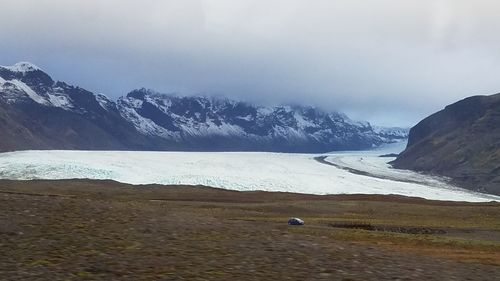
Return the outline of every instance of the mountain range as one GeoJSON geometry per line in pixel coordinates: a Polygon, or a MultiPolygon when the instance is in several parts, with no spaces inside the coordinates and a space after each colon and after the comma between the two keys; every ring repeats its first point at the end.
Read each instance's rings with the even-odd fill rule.
{"type": "Polygon", "coordinates": [[[406,139],[409,131],[403,128],[387,128],[373,126],[367,122],[357,122],[338,112],[326,112],[315,107],[294,105],[258,106],[246,102],[214,97],[164,95],[148,89],[137,89],[114,101],[102,94],[96,94],[84,89],[54,80],[40,68],[30,63],[23,62],[10,66],[0,66],[0,129],[2,136],[0,143],[0,151],[35,149],[131,150],[262,151],[289,152],[322,152],[338,150],[361,150],[406,139]]]}

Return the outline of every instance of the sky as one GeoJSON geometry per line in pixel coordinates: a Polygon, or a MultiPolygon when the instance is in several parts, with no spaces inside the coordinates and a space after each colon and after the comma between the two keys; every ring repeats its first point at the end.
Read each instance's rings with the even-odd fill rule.
{"type": "Polygon", "coordinates": [[[387,126],[412,126],[423,118],[447,105],[467,96],[500,92],[500,2],[495,0],[289,0],[48,0],[2,0],[0,22],[0,65],[10,65],[20,61],[33,62],[55,78],[116,99],[136,88],[146,87],[160,92],[184,95],[216,95],[265,105],[300,104],[317,106],[326,110],[341,111],[353,118],[387,126]]]}

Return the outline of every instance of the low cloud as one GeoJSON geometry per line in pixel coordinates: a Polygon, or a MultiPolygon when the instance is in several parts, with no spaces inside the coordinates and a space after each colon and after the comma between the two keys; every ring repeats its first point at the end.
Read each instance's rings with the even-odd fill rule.
{"type": "Polygon", "coordinates": [[[389,125],[412,125],[427,115],[458,99],[475,94],[491,94],[500,91],[500,39],[497,35],[500,19],[495,12],[500,9],[496,1],[439,0],[321,1],[272,0],[259,2],[246,0],[194,1],[54,0],[2,0],[0,23],[0,64],[10,64],[23,60],[33,61],[57,78],[116,98],[137,87],[148,87],[164,92],[175,92],[187,95],[197,94],[222,95],[258,103],[300,103],[316,105],[331,110],[341,110],[356,118],[389,125]]]}

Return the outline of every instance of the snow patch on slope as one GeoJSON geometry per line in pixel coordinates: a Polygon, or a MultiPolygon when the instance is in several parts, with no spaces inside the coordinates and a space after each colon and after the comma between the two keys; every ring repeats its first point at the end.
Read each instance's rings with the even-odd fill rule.
{"type": "Polygon", "coordinates": [[[207,123],[189,124],[184,124],[180,125],[181,129],[182,129],[183,133],[189,136],[196,136],[200,137],[207,136],[235,136],[244,138],[248,134],[239,126],[223,122],[223,123],[219,125],[215,124],[212,120],[207,120],[207,123]]]}
{"type": "Polygon", "coordinates": [[[51,104],[43,97],[37,94],[36,92],[23,82],[16,79],[8,81],[13,84],[20,89],[34,101],[40,104],[47,105],[51,104]]]}
{"type": "Polygon", "coordinates": [[[169,131],[162,127],[158,125],[150,119],[144,117],[137,113],[135,109],[137,104],[138,99],[130,98],[123,98],[118,101],[118,105],[120,109],[120,113],[122,117],[131,122],[138,131],[146,135],[153,136],[157,136],[167,138],[179,139],[181,134],[169,131]]]}
{"type": "Polygon", "coordinates": [[[109,108],[114,106],[114,103],[105,95],[101,93],[99,93],[94,96],[99,104],[103,109],[108,110],[109,108]]]}
{"type": "Polygon", "coordinates": [[[19,95],[24,93],[30,99],[39,104],[46,106],[51,106],[61,108],[65,110],[69,110],[74,109],[73,103],[70,97],[65,93],[65,89],[58,87],[54,87],[50,88],[48,92],[38,93],[31,87],[23,81],[16,79],[6,80],[0,76],[0,90],[2,90],[9,93],[8,96],[4,96],[10,104],[19,101],[19,95]]]}
{"type": "Polygon", "coordinates": [[[57,93],[49,94],[48,92],[47,97],[48,95],[50,105],[61,108],[67,110],[74,108],[74,107],[71,101],[67,96],[62,93],[57,93]]]}
{"type": "MultiPolygon", "coordinates": [[[[21,81],[16,79],[11,80],[7,80],[2,79],[3,81],[0,85],[3,89],[8,89],[7,84],[11,84],[12,85],[27,96],[32,100],[39,104],[47,106],[52,106],[61,108],[67,110],[74,108],[72,102],[67,95],[65,95],[63,91],[59,92],[57,90],[51,93],[45,93],[45,96],[40,95],[36,92],[29,86],[25,83],[21,81]]],[[[15,101],[14,95],[10,97],[10,101],[15,101]]]]}

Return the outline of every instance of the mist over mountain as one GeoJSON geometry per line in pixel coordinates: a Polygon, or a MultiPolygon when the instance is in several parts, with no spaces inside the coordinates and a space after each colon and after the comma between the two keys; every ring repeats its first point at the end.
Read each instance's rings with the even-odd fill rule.
{"type": "Polygon", "coordinates": [[[163,93],[175,92],[190,96],[200,93],[216,94],[261,105],[288,103],[314,105],[324,109],[344,112],[353,119],[389,126],[411,126],[449,103],[472,95],[494,93],[500,88],[500,63],[498,55],[500,40],[498,36],[500,2],[489,0],[468,1],[438,0],[405,1],[391,0],[367,1],[328,0],[310,1],[292,0],[268,0],[265,4],[247,0],[232,1],[228,0],[139,1],[105,0],[68,1],[64,0],[2,0],[1,26],[9,27],[0,29],[0,63],[11,64],[24,59],[42,66],[55,77],[94,92],[103,92],[114,100],[131,90],[146,86],[163,93]]]}
{"type": "Polygon", "coordinates": [[[403,140],[407,137],[407,129],[374,127],[367,122],[357,122],[338,112],[326,112],[315,107],[298,105],[258,106],[246,102],[220,98],[197,96],[186,97],[160,94],[148,89],[136,89],[115,101],[102,94],[95,94],[82,88],[54,80],[40,68],[30,63],[23,62],[12,66],[0,67],[0,127],[5,134],[0,143],[0,150],[40,149],[187,150],[216,151],[238,150],[251,151],[317,152],[366,149],[393,142],[403,140]]]}

